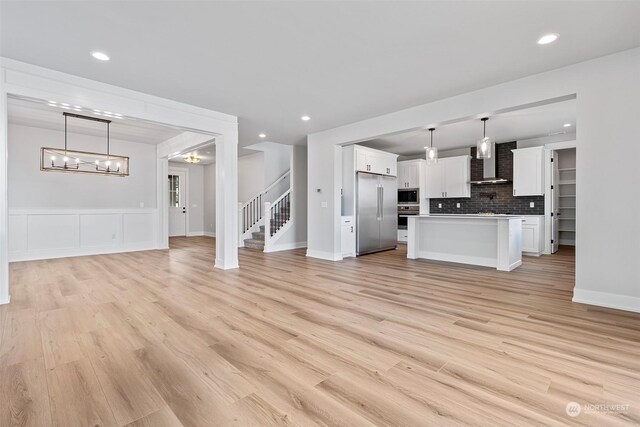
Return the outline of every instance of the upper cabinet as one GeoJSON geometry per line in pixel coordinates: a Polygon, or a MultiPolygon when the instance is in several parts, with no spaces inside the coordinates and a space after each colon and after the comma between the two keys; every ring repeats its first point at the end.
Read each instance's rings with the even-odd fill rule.
{"type": "Polygon", "coordinates": [[[420,187],[420,174],[421,160],[412,160],[408,161],[398,162],[397,167],[398,184],[398,188],[412,188],[412,189],[420,187]]]}
{"type": "Polygon", "coordinates": [[[425,198],[468,198],[471,196],[470,189],[470,156],[459,156],[440,159],[436,164],[426,164],[426,182],[425,184],[426,192],[425,198]]]}
{"type": "Polygon", "coordinates": [[[355,146],[356,171],[368,172],[376,174],[395,176],[397,176],[397,155],[376,150],[355,146]]]}
{"type": "Polygon", "coordinates": [[[537,196],[544,195],[544,147],[532,147],[530,148],[518,149],[512,150],[513,154],[513,196],[537,196]]]}

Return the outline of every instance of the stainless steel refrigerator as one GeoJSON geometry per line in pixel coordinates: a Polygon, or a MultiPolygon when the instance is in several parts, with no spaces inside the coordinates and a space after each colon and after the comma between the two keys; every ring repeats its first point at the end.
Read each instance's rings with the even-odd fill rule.
{"type": "Polygon", "coordinates": [[[397,177],[358,172],[357,177],[356,211],[357,231],[356,253],[359,255],[397,248],[397,177]]]}

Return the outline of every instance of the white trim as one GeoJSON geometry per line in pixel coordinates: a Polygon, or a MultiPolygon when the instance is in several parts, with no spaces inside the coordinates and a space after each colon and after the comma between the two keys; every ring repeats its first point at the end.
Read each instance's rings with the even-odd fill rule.
{"type": "Polygon", "coordinates": [[[9,304],[10,302],[10,297],[9,295],[6,299],[0,300],[0,305],[9,304]]]}
{"type": "Polygon", "coordinates": [[[636,297],[625,295],[615,294],[574,288],[573,302],[578,303],[604,307],[640,313],[640,297],[636,297]]]}
{"type": "Polygon", "coordinates": [[[201,236],[212,237],[216,237],[215,232],[199,231],[190,231],[192,232],[188,232],[186,237],[197,237],[201,236]]]}
{"type": "Polygon", "coordinates": [[[306,256],[309,257],[321,259],[331,261],[342,261],[343,257],[341,253],[337,253],[322,251],[311,250],[307,249],[306,256]]]}
{"type": "Polygon", "coordinates": [[[271,253],[276,252],[296,249],[305,248],[307,247],[307,242],[305,241],[303,242],[299,242],[287,243],[279,245],[275,245],[268,249],[270,250],[267,250],[266,246],[264,252],[267,253],[271,253]]]}
{"type": "Polygon", "coordinates": [[[113,246],[78,248],[45,250],[29,252],[17,252],[10,255],[10,262],[17,262],[52,259],[71,257],[99,255],[144,251],[164,249],[162,248],[157,248],[155,244],[150,243],[148,244],[138,244],[114,248],[113,246]]]}

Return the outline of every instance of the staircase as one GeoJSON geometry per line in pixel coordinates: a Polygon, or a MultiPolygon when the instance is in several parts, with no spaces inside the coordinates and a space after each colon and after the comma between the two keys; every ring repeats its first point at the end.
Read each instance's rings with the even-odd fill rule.
{"type": "Polygon", "coordinates": [[[272,246],[292,223],[291,207],[292,197],[290,183],[286,190],[274,202],[263,202],[268,196],[269,191],[289,177],[290,172],[287,171],[266,189],[253,197],[247,202],[239,205],[239,240],[240,246],[265,252],[269,252],[272,246]]]}

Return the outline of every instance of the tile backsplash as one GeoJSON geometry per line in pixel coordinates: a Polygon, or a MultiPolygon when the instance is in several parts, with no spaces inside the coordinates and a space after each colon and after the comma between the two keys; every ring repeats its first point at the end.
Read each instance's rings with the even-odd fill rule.
{"type": "MultiPolygon", "coordinates": [[[[468,214],[481,212],[506,213],[518,215],[544,215],[544,196],[535,196],[513,197],[513,186],[510,182],[502,184],[471,185],[471,198],[463,198],[430,199],[430,213],[435,214],[439,213],[446,214],[468,214]],[[533,201],[534,207],[529,206],[533,201]]],[[[512,181],[513,177],[513,154],[511,150],[517,147],[517,142],[496,144],[496,166],[497,176],[512,181]]],[[[471,180],[481,180],[483,176],[483,161],[475,158],[475,146],[470,151],[472,156],[471,163],[471,180]]]]}

